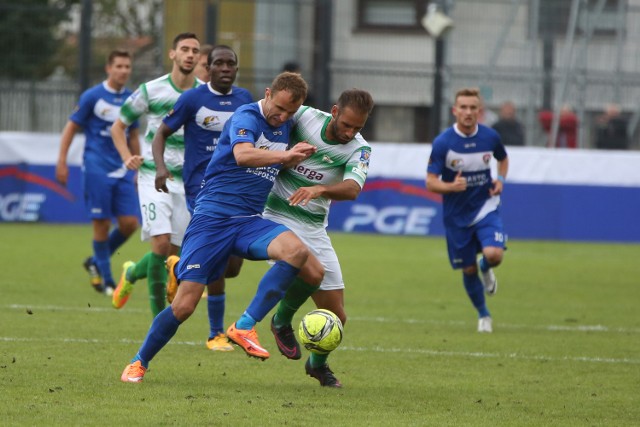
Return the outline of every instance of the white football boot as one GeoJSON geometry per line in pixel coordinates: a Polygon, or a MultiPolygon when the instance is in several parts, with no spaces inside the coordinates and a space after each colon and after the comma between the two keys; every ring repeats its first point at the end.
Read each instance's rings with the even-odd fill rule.
{"type": "Polygon", "coordinates": [[[487,316],[479,318],[478,327],[478,332],[483,333],[492,333],[492,319],[490,316],[487,316]]]}

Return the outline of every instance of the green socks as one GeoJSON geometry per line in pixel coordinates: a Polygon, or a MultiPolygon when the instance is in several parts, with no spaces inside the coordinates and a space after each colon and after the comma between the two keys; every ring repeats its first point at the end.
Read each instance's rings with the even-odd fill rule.
{"type": "Polygon", "coordinates": [[[296,277],[286,292],[284,297],[280,302],[274,317],[274,323],[276,327],[280,327],[291,324],[294,315],[297,311],[304,303],[318,288],[317,286],[313,286],[308,284],[298,277],[296,277]]]}
{"type": "Polygon", "coordinates": [[[311,352],[310,355],[310,364],[312,368],[318,368],[326,364],[329,354],[325,354],[323,355],[311,352]]]}
{"type": "Polygon", "coordinates": [[[146,278],[148,273],[148,268],[150,260],[154,255],[152,252],[147,252],[135,265],[135,267],[131,273],[128,272],[127,277],[130,282],[134,282],[140,279],[146,278]]]}
{"type": "Polygon", "coordinates": [[[150,306],[153,317],[157,316],[166,306],[166,292],[167,272],[165,266],[165,258],[152,252],[148,252],[135,264],[133,268],[129,268],[126,273],[126,277],[129,282],[134,283],[138,280],[147,278],[147,283],[150,301],[150,306]]]}
{"type": "Polygon", "coordinates": [[[165,266],[165,257],[151,252],[142,258],[144,259],[148,257],[147,280],[150,302],[150,306],[153,317],[157,316],[166,306],[166,292],[167,272],[165,266]]]}

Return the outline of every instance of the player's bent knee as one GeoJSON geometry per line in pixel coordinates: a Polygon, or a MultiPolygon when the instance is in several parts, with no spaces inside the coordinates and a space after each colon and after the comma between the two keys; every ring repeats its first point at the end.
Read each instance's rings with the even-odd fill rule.
{"type": "Polygon", "coordinates": [[[477,266],[473,265],[472,266],[464,267],[462,270],[463,274],[468,276],[472,276],[478,273],[478,269],[477,266]]]}
{"type": "Polygon", "coordinates": [[[504,251],[500,248],[487,247],[483,250],[483,254],[490,266],[496,266],[502,262],[504,251]]]}
{"type": "Polygon", "coordinates": [[[321,284],[324,277],[325,272],[324,268],[320,265],[319,268],[315,268],[310,270],[309,275],[309,279],[307,283],[318,286],[321,284]]]}
{"type": "Polygon", "coordinates": [[[311,254],[301,269],[299,276],[308,284],[314,286],[320,286],[324,277],[325,271],[324,266],[311,254]]]}
{"type": "Polygon", "coordinates": [[[166,239],[164,234],[163,236],[153,236],[151,242],[152,253],[153,252],[158,255],[164,256],[165,258],[171,255],[172,246],[170,241],[168,237],[166,239]]]}
{"type": "Polygon", "coordinates": [[[127,217],[119,220],[118,225],[118,229],[119,227],[121,233],[127,237],[131,235],[138,229],[139,225],[137,218],[133,217],[127,217]]]}
{"type": "Polygon", "coordinates": [[[282,259],[290,264],[299,268],[305,263],[308,258],[310,254],[309,250],[302,242],[298,241],[298,242],[292,244],[283,252],[287,255],[282,259]]]}
{"type": "Polygon", "coordinates": [[[493,252],[493,253],[486,255],[485,256],[489,265],[493,267],[497,266],[498,265],[502,262],[503,254],[500,252],[493,252]]]}
{"type": "Polygon", "coordinates": [[[196,305],[184,300],[180,301],[176,301],[175,299],[171,306],[175,317],[181,322],[186,321],[193,313],[195,311],[196,305]]]}
{"type": "Polygon", "coordinates": [[[176,296],[172,302],[171,307],[176,318],[181,322],[183,322],[188,319],[195,310],[202,296],[203,288],[200,284],[188,281],[183,281],[179,287],[176,296]]]}

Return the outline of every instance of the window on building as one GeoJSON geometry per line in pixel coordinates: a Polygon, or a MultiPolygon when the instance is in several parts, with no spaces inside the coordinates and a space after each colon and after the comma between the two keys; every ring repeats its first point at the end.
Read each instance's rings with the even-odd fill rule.
{"type": "MultiPolygon", "coordinates": [[[[577,34],[584,35],[589,27],[592,31],[592,34],[596,36],[610,36],[615,35],[617,29],[624,29],[626,16],[623,8],[623,13],[619,14],[619,6],[625,7],[624,0],[606,0],[599,15],[595,15],[595,10],[600,0],[588,0],[585,2],[580,2],[579,6],[576,30],[577,34]]],[[[570,24],[569,20],[572,4],[572,0],[541,0],[539,6],[538,32],[541,34],[561,36],[565,35],[570,24]]]]}
{"type": "Polygon", "coordinates": [[[425,31],[420,22],[426,12],[429,0],[358,0],[358,29],[363,30],[386,31],[425,31]]]}
{"type": "Polygon", "coordinates": [[[417,107],[397,105],[376,105],[365,127],[361,133],[368,141],[402,143],[413,142],[425,143],[429,141],[430,119],[430,113],[431,109],[427,107],[417,107]]]}

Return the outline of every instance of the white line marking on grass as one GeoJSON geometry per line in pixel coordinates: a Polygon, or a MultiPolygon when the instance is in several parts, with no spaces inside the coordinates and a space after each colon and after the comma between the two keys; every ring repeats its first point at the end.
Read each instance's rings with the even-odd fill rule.
{"type": "MultiPolygon", "coordinates": [[[[578,325],[574,326],[562,325],[543,325],[539,326],[520,324],[508,324],[500,322],[498,327],[509,329],[536,329],[552,331],[585,332],[604,332],[627,333],[640,333],[640,329],[636,328],[612,328],[602,325],[578,325]]],[[[426,319],[403,319],[379,317],[365,317],[349,316],[350,321],[359,321],[383,323],[429,324],[464,326],[468,326],[470,322],[461,321],[426,319]]]]}
{"type": "Polygon", "coordinates": [[[360,347],[341,346],[337,350],[346,351],[369,352],[392,353],[406,353],[423,354],[433,356],[487,358],[491,358],[525,360],[556,361],[571,361],[597,363],[622,364],[640,364],[640,359],[635,359],[621,358],[623,359],[579,356],[569,356],[559,357],[539,355],[525,355],[516,353],[504,354],[496,353],[443,351],[426,349],[410,349],[406,348],[400,349],[389,349],[377,346],[372,348],[360,347]]]}
{"type": "MultiPolygon", "coordinates": [[[[528,329],[554,331],[575,332],[598,332],[627,333],[640,334],[640,329],[636,328],[614,328],[601,325],[542,325],[538,326],[523,324],[509,324],[500,322],[498,327],[508,329],[528,329]]],[[[353,321],[384,323],[427,324],[446,325],[462,326],[466,327],[471,323],[464,321],[443,320],[429,319],[404,319],[381,317],[365,317],[351,316],[348,318],[353,321]]],[[[50,305],[38,305],[11,304],[0,307],[11,309],[22,309],[59,311],[104,312],[124,312],[110,307],[102,307],[98,306],[86,307],[79,306],[75,307],[50,305]]],[[[131,308],[127,308],[125,312],[134,313],[145,313],[149,310],[131,308]]]]}
{"type": "MultiPolygon", "coordinates": [[[[447,351],[426,349],[394,348],[391,349],[378,346],[372,347],[360,347],[342,346],[337,349],[343,351],[387,353],[405,353],[422,354],[432,356],[451,357],[474,358],[508,359],[521,360],[572,362],[603,363],[612,364],[631,364],[635,365],[640,364],[640,359],[616,358],[590,357],[584,356],[567,356],[561,357],[538,355],[528,355],[516,353],[503,354],[499,353],[470,352],[458,351],[447,351]]],[[[112,340],[94,339],[72,338],[34,338],[12,337],[0,337],[0,341],[9,342],[56,342],[90,344],[111,344],[115,343],[126,344],[141,344],[141,341],[128,339],[112,340]]],[[[173,345],[192,346],[201,346],[202,342],[184,341],[170,341],[169,344],[173,345]]]]}

